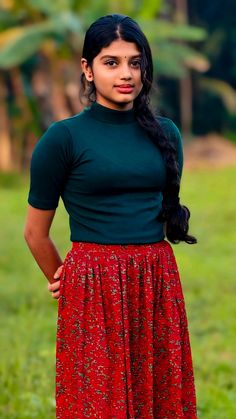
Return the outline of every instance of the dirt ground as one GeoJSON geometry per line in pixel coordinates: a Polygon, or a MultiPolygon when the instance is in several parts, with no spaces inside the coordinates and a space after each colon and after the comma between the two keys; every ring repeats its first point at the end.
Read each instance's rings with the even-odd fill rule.
{"type": "Polygon", "coordinates": [[[235,145],[230,141],[222,137],[217,134],[210,134],[203,137],[195,137],[186,144],[184,146],[184,155],[185,161],[184,166],[189,169],[208,168],[216,168],[230,166],[236,166],[236,143],[235,145]]]}

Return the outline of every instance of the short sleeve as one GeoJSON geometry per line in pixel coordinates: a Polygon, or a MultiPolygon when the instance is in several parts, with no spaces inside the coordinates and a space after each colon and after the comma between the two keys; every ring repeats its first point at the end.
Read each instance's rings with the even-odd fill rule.
{"type": "Polygon", "coordinates": [[[58,205],[59,199],[63,190],[72,162],[72,143],[70,133],[67,127],[61,120],[52,124],[39,140],[33,151],[30,168],[30,188],[28,198],[28,203],[36,208],[48,210],[55,209],[58,205]]]}

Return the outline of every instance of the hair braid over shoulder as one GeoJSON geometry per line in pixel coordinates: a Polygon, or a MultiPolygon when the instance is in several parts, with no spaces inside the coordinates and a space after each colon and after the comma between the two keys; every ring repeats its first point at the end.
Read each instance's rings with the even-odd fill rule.
{"type": "Polygon", "coordinates": [[[186,243],[193,244],[197,242],[196,238],[188,234],[190,213],[189,209],[185,206],[180,204],[179,200],[180,182],[180,176],[175,147],[166,136],[161,126],[158,122],[148,105],[149,99],[145,94],[137,98],[134,105],[137,120],[142,128],[147,132],[149,136],[159,148],[165,161],[166,169],[166,186],[163,192],[163,200],[161,212],[159,214],[158,219],[162,222],[166,222],[166,235],[168,240],[173,243],[176,244],[184,240],[186,243]]]}

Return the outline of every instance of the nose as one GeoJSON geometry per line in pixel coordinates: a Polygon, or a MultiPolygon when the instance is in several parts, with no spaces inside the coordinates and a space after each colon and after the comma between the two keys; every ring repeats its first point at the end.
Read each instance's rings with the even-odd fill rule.
{"type": "Polygon", "coordinates": [[[120,78],[123,80],[130,80],[132,77],[132,73],[129,65],[127,64],[129,63],[124,63],[122,66],[120,75],[121,74],[120,78]]]}

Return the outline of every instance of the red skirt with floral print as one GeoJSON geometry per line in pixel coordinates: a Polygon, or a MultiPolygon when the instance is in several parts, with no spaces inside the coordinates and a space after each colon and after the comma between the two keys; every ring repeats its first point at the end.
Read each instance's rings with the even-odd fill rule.
{"type": "Polygon", "coordinates": [[[147,244],[100,244],[84,242],[73,243],[72,250],[67,254],[62,275],[59,301],[56,358],[56,418],[63,419],[97,418],[102,419],[150,419],[157,418],[161,419],[178,418],[193,419],[197,417],[193,370],[187,320],[184,299],[178,271],[172,249],[168,242],[162,241],[157,243],[147,244]]]}

